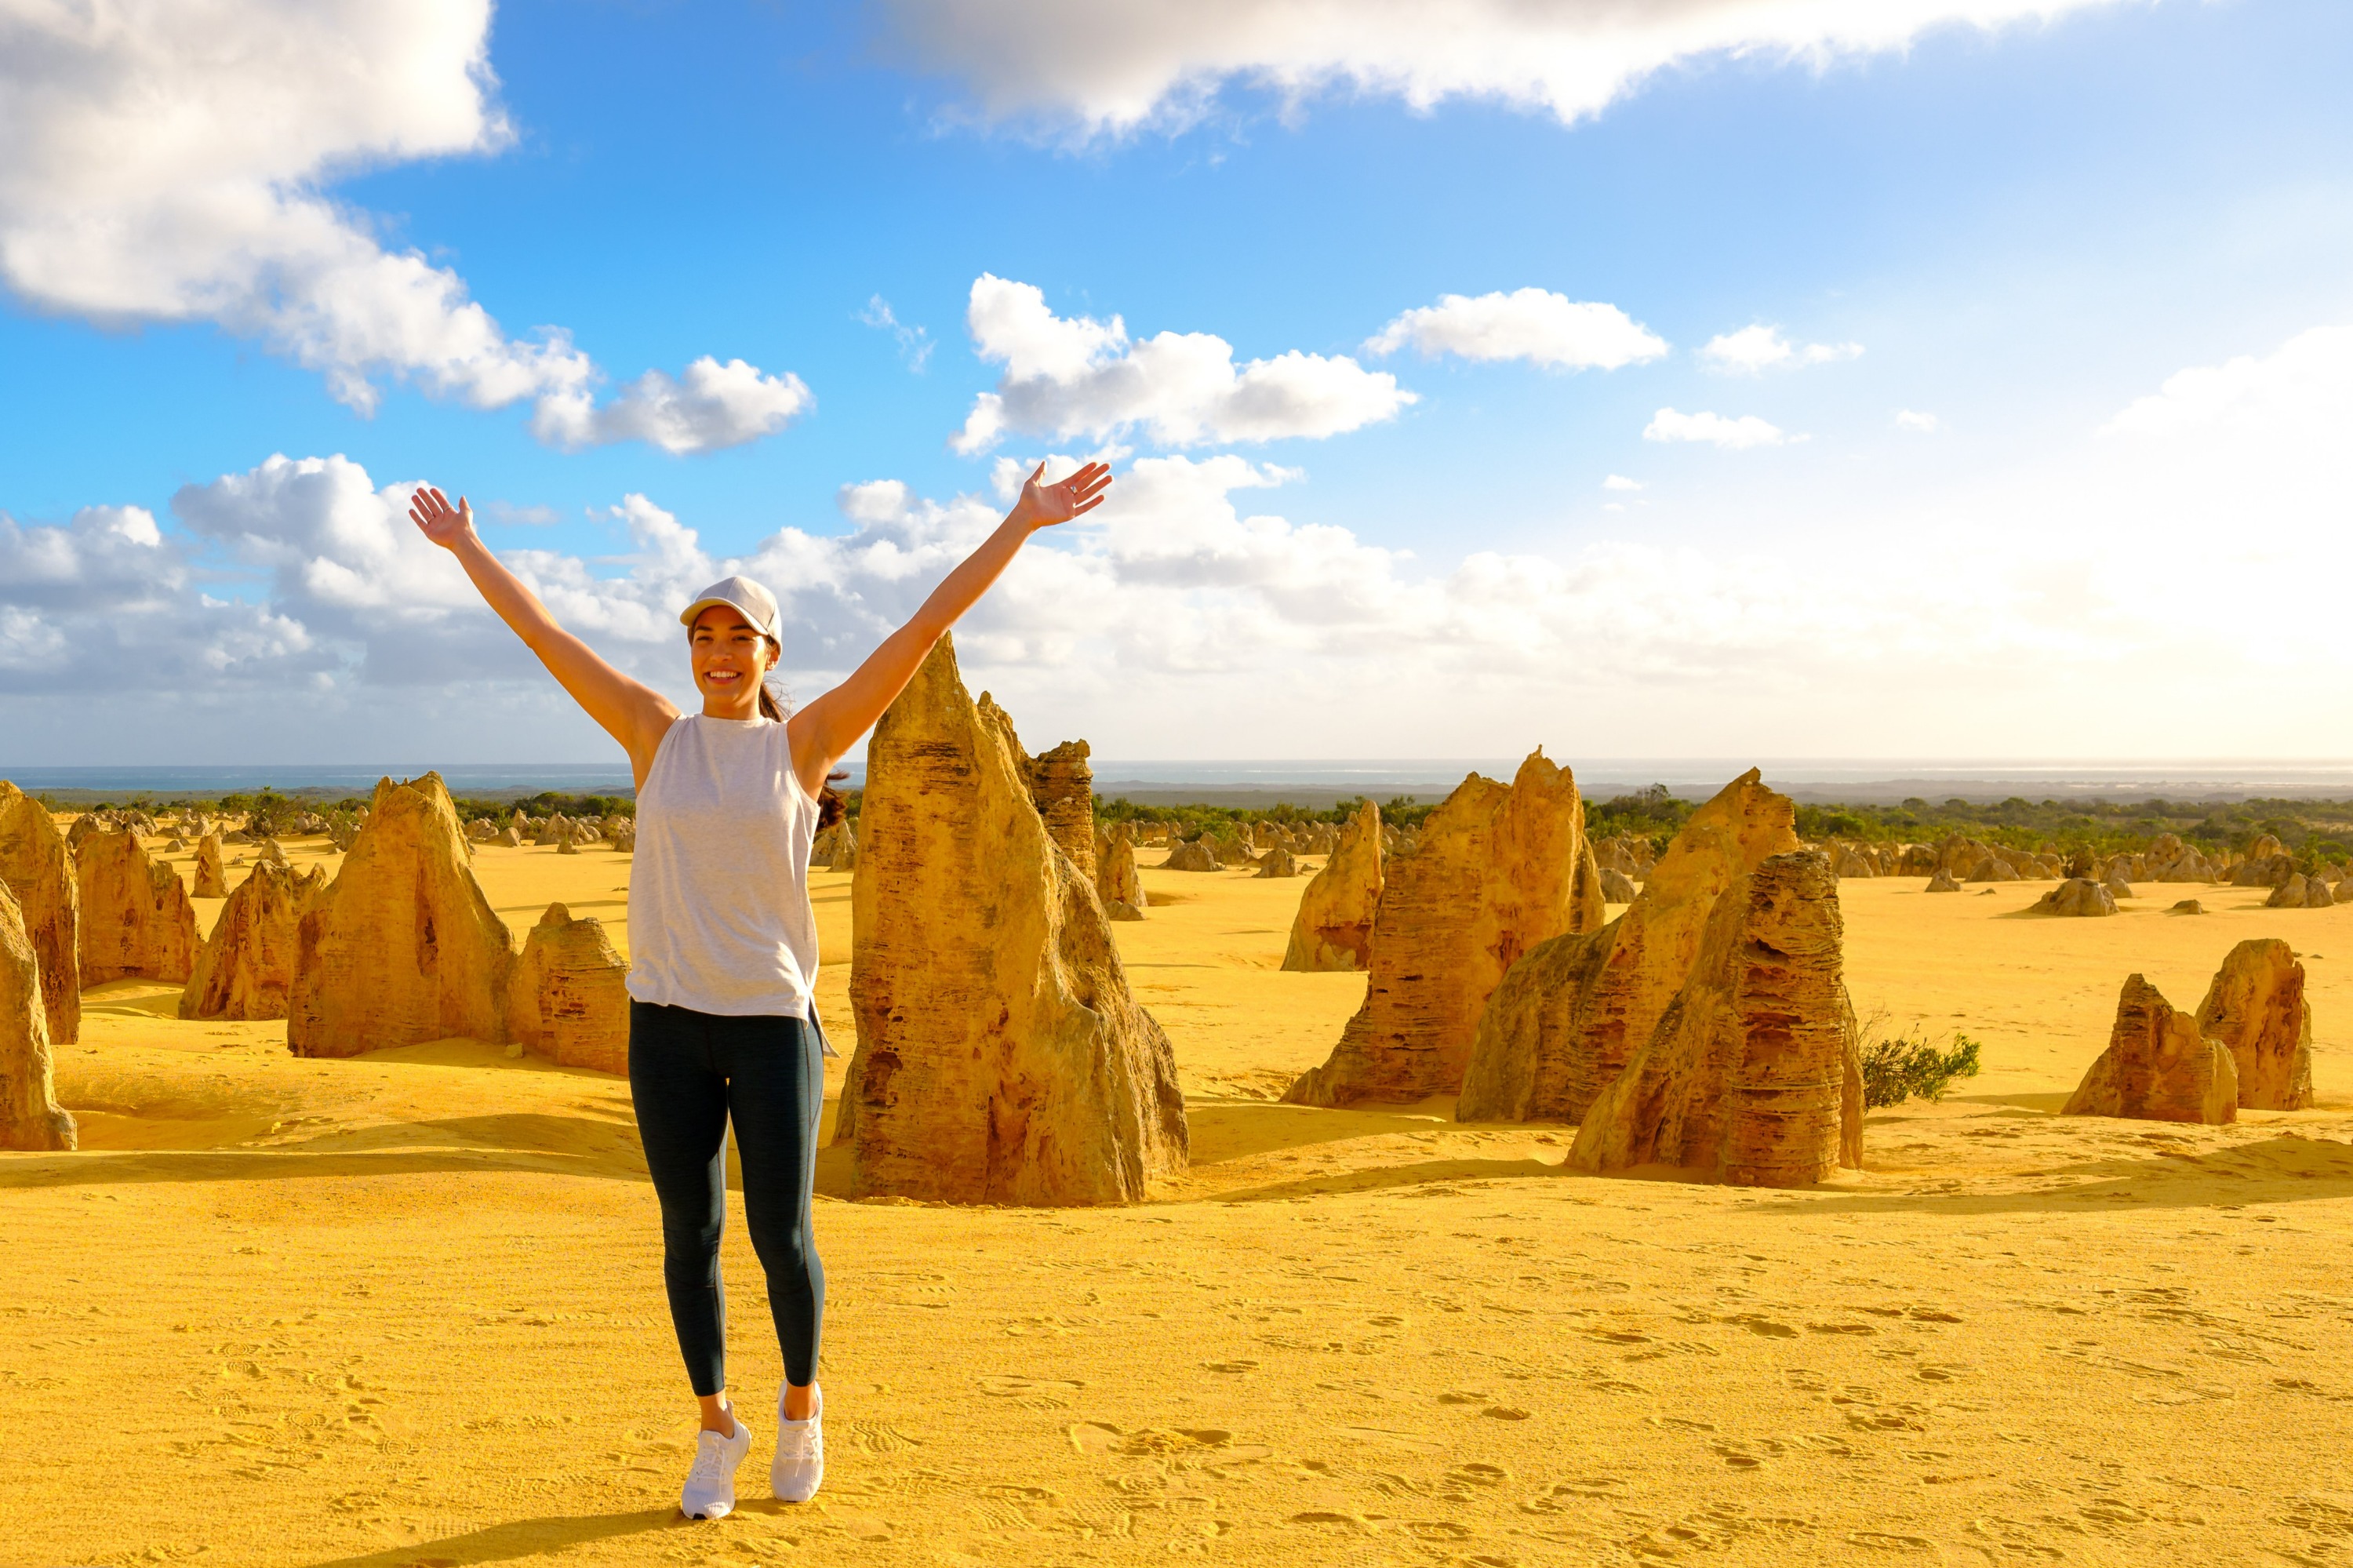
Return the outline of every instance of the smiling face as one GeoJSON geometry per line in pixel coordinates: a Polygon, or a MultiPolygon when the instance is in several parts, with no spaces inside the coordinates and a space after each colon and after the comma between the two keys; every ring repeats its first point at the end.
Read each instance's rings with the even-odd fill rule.
{"type": "Polygon", "coordinates": [[[712,605],[697,616],[690,630],[691,666],[706,716],[748,720],[758,715],[758,697],[762,677],[775,664],[776,645],[732,605],[712,605]]]}

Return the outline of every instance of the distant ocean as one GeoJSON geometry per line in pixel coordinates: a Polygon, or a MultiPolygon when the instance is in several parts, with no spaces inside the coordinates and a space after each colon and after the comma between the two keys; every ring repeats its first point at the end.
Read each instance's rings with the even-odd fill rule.
{"type": "MultiPolygon", "coordinates": [[[[2033,800],[2236,800],[2257,796],[2353,799],[2353,761],[2248,759],[2130,762],[2031,759],[1962,762],[1912,758],[1736,759],[1638,758],[1567,759],[1588,798],[1603,798],[1660,783],[1683,798],[1704,798],[1750,766],[1760,766],[1766,781],[1802,800],[1894,801],[1908,798],[1994,801],[2014,796],[2033,800]]],[[[1246,805],[1286,800],[1319,808],[1350,796],[1440,798],[1472,771],[1509,779],[1520,758],[1251,760],[1104,759],[1093,760],[1096,793],[1151,805],[1189,801],[1246,805]]],[[[92,800],[109,796],[214,796],[268,788],[307,795],[365,793],[381,777],[412,778],[437,765],[419,761],[400,764],[332,766],[0,768],[0,774],[26,790],[92,800]]],[[[631,778],[618,764],[438,765],[454,793],[521,798],[546,790],[575,794],[628,794],[631,778]]],[[[863,765],[846,764],[853,783],[862,783],[863,765]]]]}

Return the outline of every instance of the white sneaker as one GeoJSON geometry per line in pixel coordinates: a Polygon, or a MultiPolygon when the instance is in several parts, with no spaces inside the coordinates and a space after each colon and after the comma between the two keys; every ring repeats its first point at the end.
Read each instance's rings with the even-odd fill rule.
{"type": "Polygon", "coordinates": [[[777,1499],[789,1503],[807,1502],[817,1493],[823,1479],[822,1387],[815,1391],[812,1413],[805,1422],[786,1419],[782,1393],[779,1396],[777,1445],[771,1467],[772,1493],[777,1499]]]}
{"type": "Polygon", "coordinates": [[[681,1510],[690,1520],[719,1520],[730,1514],[734,1507],[734,1473],[749,1451],[750,1431],[740,1419],[733,1419],[734,1432],[731,1437],[706,1429],[698,1435],[696,1457],[681,1493],[681,1510]]]}

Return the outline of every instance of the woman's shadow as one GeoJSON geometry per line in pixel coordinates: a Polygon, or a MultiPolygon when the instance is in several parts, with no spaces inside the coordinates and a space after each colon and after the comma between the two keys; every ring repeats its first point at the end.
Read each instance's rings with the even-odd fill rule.
{"type": "Polygon", "coordinates": [[[672,1524],[687,1525],[675,1507],[601,1515],[530,1519],[495,1525],[442,1540],[405,1545],[316,1563],[311,1568],[450,1568],[541,1557],[562,1549],[642,1532],[672,1524]]]}

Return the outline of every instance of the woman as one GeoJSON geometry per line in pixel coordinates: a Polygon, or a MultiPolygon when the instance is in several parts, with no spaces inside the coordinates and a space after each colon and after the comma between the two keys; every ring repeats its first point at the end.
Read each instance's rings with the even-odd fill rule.
{"type": "Polygon", "coordinates": [[[776,600],[759,584],[733,576],[710,587],[682,612],[701,713],[683,715],[664,695],[615,670],[570,632],[480,542],[465,498],[453,508],[437,488],[415,492],[409,514],[430,541],[452,552],[486,600],[583,708],[628,751],[638,791],[638,831],[629,906],[630,1080],[639,1130],[663,1219],[665,1283],[676,1333],[701,1409],[702,1432],[681,1505],[688,1518],[721,1519],[733,1509],[733,1477],[751,1443],[727,1396],[720,1257],[728,1126],[738,1141],[747,1224],[765,1273],[786,1369],[771,1484],[780,1500],[806,1502],[822,1481],[821,1394],[816,1380],[824,1279],[811,1236],[810,1192],[823,1089],[823,1044],[810,994],[819,962],[807,876],[813,833],[841,815],[830,772],[902,692],[936,641],[999,576],[1031,534],[1093,509],[1111,482],[1107,466],[1092,462],[1060,483],[1043,485],[1041,463],[1003,523],[845,682],[786,717],[764,683],[780,655],[776,600]]]}

